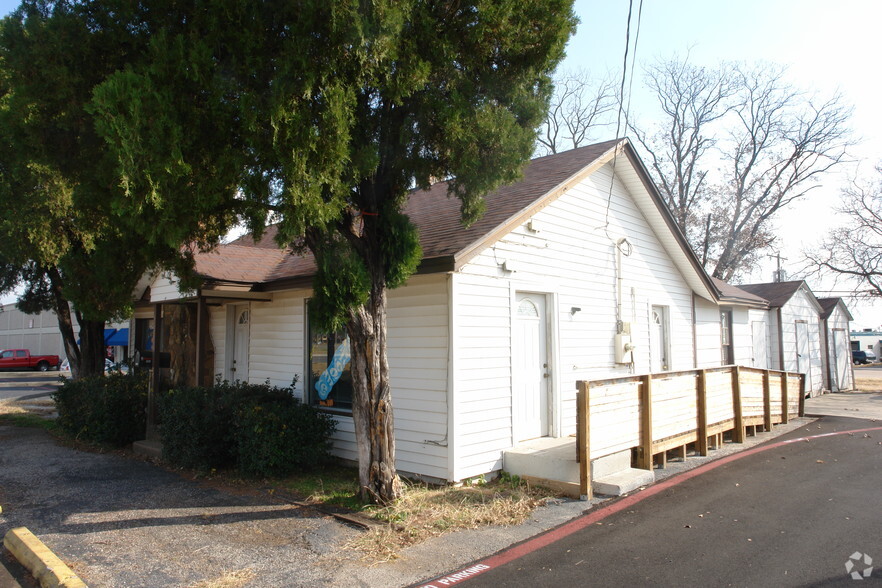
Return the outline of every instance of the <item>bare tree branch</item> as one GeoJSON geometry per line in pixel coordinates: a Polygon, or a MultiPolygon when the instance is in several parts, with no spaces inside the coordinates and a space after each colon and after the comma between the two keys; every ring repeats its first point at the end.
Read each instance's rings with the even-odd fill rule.
{"type": "Polygon", "coordinates": [[[846,151],[852,145],[848,125],[851,112],[839,94],[819,103],[788,85],[784,80],[785,69],[773,66],[761,66],[750,68],[739,66],[734,70],[741,90],[741,102],[732,110],[738,123],[730,132],[728,140],[720,145],[728,176],[720,192],[723,196],[717,203],[724,213],[720,217],[725,225],[722,240],[718,244],[713,276],[729,280],[739,271],[751,266],[746,262],[750,251],[767,248],[772,243],[770,222],[779,211],[817,186],[816,181],[818,177],[846,160],[846,151]]]}
{"type": "Polygon", "coordinates": [[[861,183],[855,182],[842,192],[843,201],[838,211],[846,217],[842,225],[831,230],[817,248],[804,254],[814,273],[821,276],[838,278],[846,282],[858,298],[882,298],[882,166],[877,166],[875,181],[861,183]]]}
{"type": "Polygon", "coordinates": [[[618,104],[615,82],[608,76],[604,78],[593,78],[586,69],[560,75],[555,81],[556,90],[551,100],[548,117],[537,135],[538,150],[543,154],[551,154],[585,145],[595,138],[594,131],[610,125],[618,104]]]}
{"type": "Polygon", "coordinates": [[[706,249],[701,228],[705,216],[699,212],[709,198],[707,181],[708,171],[706,156],[715,145],[714,124],[727,115],[732,107],[732,99],[737,90],[733,80],[731,66],[723,65],[716,70],[690,65],[687,60],[672,59],[657,62],[646,69],[646,85],[654,93],[665,120],[650,134],[631,124],[630,131],[648,155],[657,185],[680,227],[698,252],[706,249]]]}

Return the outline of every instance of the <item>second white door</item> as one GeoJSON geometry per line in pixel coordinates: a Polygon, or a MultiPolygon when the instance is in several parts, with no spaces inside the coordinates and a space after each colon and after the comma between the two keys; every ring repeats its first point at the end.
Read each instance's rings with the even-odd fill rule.
{"type": "Polygon", "coordinates": [[[549,420],[548,383],[550,374],[547,351],[547,326],[545,296],[534,294],[518,294],[515,324],[515,348],[513,356],[513,400],[514,426],[516,441],[520,441],[549,435],[549,420]]]}

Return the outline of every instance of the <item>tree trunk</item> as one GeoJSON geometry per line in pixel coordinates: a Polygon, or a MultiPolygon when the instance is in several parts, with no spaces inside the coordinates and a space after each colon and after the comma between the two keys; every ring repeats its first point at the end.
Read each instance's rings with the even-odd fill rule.
{"type": "Polygon", "coordinates": [[[78,377],[86,377],[103,374],[105,362],[104,321],[84,320],[80,314],[76,313],[78,323],[80,327],[80,348],[81,358],[78,377]]]}
{"type": "Polygon", "coordinates": [[[79,346],[77,345],[69,303],[61,290],[61,277],[56,267],[47,271],[50,281],[54,308],[65,351],[69,362],[72,378],[77,380],[80,376],[81,355],[79,346]]]}
{"type": "Polygon", "coordinates": [[[362,498],[386,505],[397,499],[401,493],[401,483],[395,468],[395,449],[393,413],[387,353],[386,287],[375,282],[369,298],[365,305],[353,310],[347,327],[351,348],[351,367],[354,391],[353,406],[353,417],[359,454],[359,478],[362,498]]]}
{"type": "Polygon", "coordinates": [[[166,321],[169,332],[168,350],[170,354],[171,379],[170,386],[175,387],[181,387],[199,385],[196,372],[196,343],[195,339],[196,325],[196,315],[190,304],[169,305],[166,321]]]}

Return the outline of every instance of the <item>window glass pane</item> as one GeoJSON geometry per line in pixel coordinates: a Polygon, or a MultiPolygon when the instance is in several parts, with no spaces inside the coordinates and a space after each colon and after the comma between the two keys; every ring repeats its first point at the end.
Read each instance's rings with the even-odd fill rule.
{"type": "Polygon", "coordinates": [[[308,386],[307,393],[310,404],[349,411],[352,407],[352,380],[350,368],[349,340],[345,330],[330,334],[313,329],[310,323],[309,330],[309,353],[308,386]]]}
{"type": "Polygon", "coordinates": [[[517,312],[519,316],[532,317],[538,317],[538,310],[534,303],[528,299],[524,299],[519,304],[517,312]]]}
{"type": "Polygon", "coordinates": [[[26,355],[24,350],[17,350],[16,352],[16,356],[19,357],[25,357],[26,355]]]}

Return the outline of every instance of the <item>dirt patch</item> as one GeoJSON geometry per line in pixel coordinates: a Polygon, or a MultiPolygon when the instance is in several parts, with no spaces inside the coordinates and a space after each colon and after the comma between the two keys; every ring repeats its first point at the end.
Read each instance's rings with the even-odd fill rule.
{"type": "Polygon", "coordinates": [[[855,392],[877,392],[882,391],[882,374],[878,374],[875,370],[871,371],[865,371],[861,369],[855,369],[855,392]]]}

